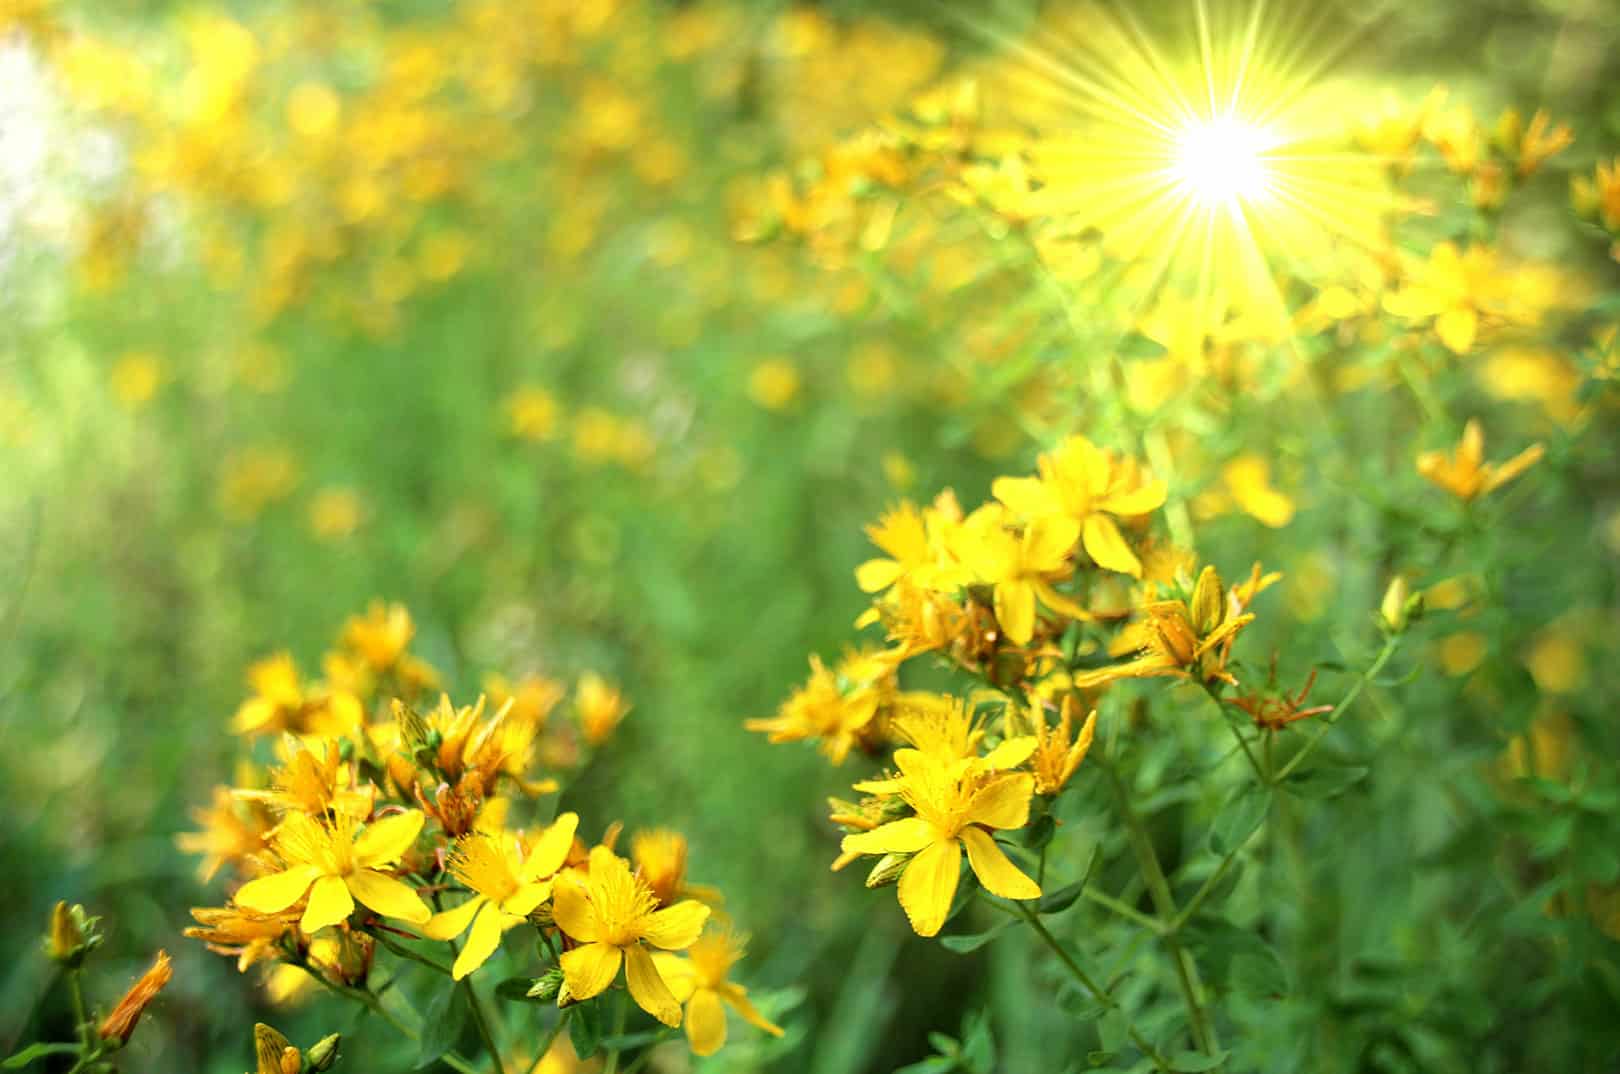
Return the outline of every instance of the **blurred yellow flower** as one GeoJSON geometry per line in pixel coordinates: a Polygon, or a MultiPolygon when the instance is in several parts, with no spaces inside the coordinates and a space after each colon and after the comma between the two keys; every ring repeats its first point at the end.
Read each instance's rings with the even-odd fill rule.
{"type": "Polygon", "coordinates": [[[781,411],[790,406],[799,395],[801,388],[801,377],[796,367],[785,358],[771,358],[758,363],[751,372],[748,383],[749,396],[760,406],[768,410],[781,411]]]}
{"type": "Polygon", "coordinates": [[[506,398],[504,405],[507,418],[508,431],[513,435],[522,439],[539,442],[555,439],[559,434],[559,420],[560,408],[554,396],[543,388],[528,386],[517,389],[506,398]]]}
{"type": "Polygon", "coordinates": [[[316,537],[325,540],[339,540],[352,536],[359,527],[364,517],[364,510],[359,495],[350,488],[332,487],[318,491],[311,500],[308,511],[310,529],[316,537]]]}
{"type": "Polygon", "coordinates": [[[341,102],[337,94],[327,85],[317,82],[302,82],[292,89],[285,104],[288,126],[298,135],[312,139],[326,138],[337,131],[341,115],[341,102]]]}
{"type": "Polygon", "coordinates": [[[131,351],[120,357],[111,370],[110,381],[114,396],[121,405],[130,410],[139,409],[154,398],[163,380],[163,367],[156,355],[143,351],[131,351]]]}
{"type": "Polygon", "coordinates": [[[1433,248],[1426,263],[1416,266],[1400,289],[1384,295],[1384,308],[1393,315],[1412,320],[1432,320],[1434,331],[1448,349],[1459,355],[1468,353],[1476,342],[1485,314],[1493,308],[1501,282],[1497,255],[1487,247],[1473,244],[1463,253],[1454,243],[1442,242],[1433,248]]]}
{"type": "Polygon", "coordinates": [[[735,936],[729,928],[722,926],[706,930],[687,951],[685,958],[665,952],[654,952],[653,959],[677,1000],[685,1007],[684,1028],[693,1052],[701,1057],[716,1054],[724,1044],[727,1036],[724,1006],[728,1005],[753,1026],[775,1037],[782,1037],[783,1030],[763,1016],[747,997],[746,989],[728,980],[730,968],[745,955],[746,937],[735,936]]]}
{"type": "Polygon", "coordinates": [[[1222,469],[1222,479],[1232,497],[1243,511],[1269,527],[1280,528],[1287,525],[1294,517],[1295,505],[1292,499],[1272,486],[1270,482],[1270,464],[1264,457],[1254,454],[1246,454],[1230,460],[1222,469]]]}
{"type": "Polygon", "coordinates": [[[1421,453],[1416,459],[1416,468],[1421,475],[1465,502],[1492,491],[1519,476],[1543,457],[1544,449],[1538,442],[1505,462],[1498,464],[1484,462],[1484,437],[1482,427],[1477,419],[1469,419],[1458,446],[1451,454],[1435,451],[1421,453]]]}
{"type": "Polygon", "coordinates": [[[617,687],[610,684],[598,674],[587,673],[581,676],[576,686],[575,708],[585,740],[592,746],[600,745],[609,739],[630,708],[617,687]]]}
{"type": "Polygon", "coordinates": [[[227,457],[222,472],[219,489],[219,502],[224,513],[233,519],[245,521],[255,518],[267,507],[288,497],[297,485],[299,478],[298,466],[293,454],[282,448],[256,448],[242,450],[227,457]]]}

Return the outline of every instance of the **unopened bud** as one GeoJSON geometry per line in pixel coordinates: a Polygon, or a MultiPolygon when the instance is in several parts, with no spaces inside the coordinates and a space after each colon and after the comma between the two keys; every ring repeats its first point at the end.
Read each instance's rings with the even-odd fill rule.
{"type": "Polygon", "coordinates": [[[1380,622],[1391,633],[1401,633],[1414,621],[1422,617],[1424,607],[1424,598],[1422,592],[1412,593],[1405,578],[1397,575],[1387,589],[1380,606],[1380,622]]]}
{"type": "Polygon", "coordinates": [[[337,1058],[341,1035],[335,1033],[324,1037],[308,1049],[306,1058],[309,1071],[326,1071],[333,1066],[337,1058]]]}
{"type": "Polygon", "coordinates": [[[146,1008],[173,976],[169,955],[160,950],[151,966],[130,988],[100,1025],[98,1032],[103,1041],[115,1046],[121,1046],[128,1042],[146,1008]]]}
{"type": "Polygon", "coordinates": [[[281,1033],[272,1027],[263,1023],[255,1023],[254,1036],[256,1067],[255,1074],[284,1074],[290,1058],[292,1071],[298,1071],[300,1064],[300,1054],[281,1033]]]}
{"type": "Polygon", "coordinates": [[[45,940],[46,953],[53,960],[69,968],[76,968],[81,965],[86,954],[100,943],[101,938],[96,930],[97,918],[89,917],[82,906],[75,904],[71,906],[64,901],[59,901],[53,908],[45,940]]]}
{"type": "Polygon", "coordinates": [[[1189,609],[1192,629],[1199,638],[1207,637],[1220,627],[1225,618],[1227,607],[1224,585],[1218,573],[1213,566],[1205,566],[1196,581],[1189,609]]]}
{"type": "Polygon", "coordinates": [[[866,879],[865,884],[866,888],[877,888],[897,881],[904,870],[912,855],[906,854],[888,853],[878,860],[866,879]]]}
{"type": "Polygon", "coordinates": [[[535,980],[526,994],[528,997],[543,1000],[550,1000],[557,996],[563,983],[563,976],[560,970],[553,969],[548,971],[543,975],[535,980]]]}

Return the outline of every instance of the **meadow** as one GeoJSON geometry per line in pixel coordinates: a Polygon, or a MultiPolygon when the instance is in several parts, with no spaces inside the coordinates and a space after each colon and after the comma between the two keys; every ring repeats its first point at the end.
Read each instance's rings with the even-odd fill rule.
{"type": "Polygon", "coordinates": [[[1150,4],[496,0],[362,4],[0,0],[0,872],[0,1068],[45,1071],[803,1072],[1611,1071],[1620,1055],[1620,646],[1620,394],[1620,15],[1588,0],[1392,5],[1163,0],[1150,4]]]}

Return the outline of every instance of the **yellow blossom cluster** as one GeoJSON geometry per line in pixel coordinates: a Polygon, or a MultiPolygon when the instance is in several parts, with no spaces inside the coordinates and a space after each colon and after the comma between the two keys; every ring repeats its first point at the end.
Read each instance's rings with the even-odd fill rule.
{"type": "Polygon", "coordinates": [[[668,1027],[683,1025],[696,1052],[712,1054],[726,1039],[723,1003],[766,1032],[780,1034],[727,975],[742,946],[718,912],[719,892],[686,882],[687,842],[676,832],[658,829],[635,835],[628,860],[616,851],[621,826],[611,824],[594,844],[582,837],[579,814],[545,806],[595,747],[605,744],[630,708],[616,687],[592,672],[579,678],[570,722],[552,718],[568,693],[561,682],[535,675],[514,682],[493,676],[474,705],[458,706],[443,694],[430,701],[441,675],[410,649],[416,628],[405,607],[379,603],[348,621],[323,661],[323,680],[306,682],[287,653],[262,661],[249,671],[253,692],[234,716],[233,729],[247,740],[277,735],[276,761],[261,769],[247,762],[238,786],[218,788],[211,806],[195,812],[201,830],[179,836],[181,848],[202,856],[204,880],[226,870],[231,894],[225,906],[193,909],[197,925],[186,932],[246,968],[262,961],[316,977],[339,991],[366,996],[379,946],[462,981],[497,955],[508,932],[523,928],[551,955],[533,976],[565,1010],[598,997],[623,973],[632,1001],[668,1027]],[[400,940],[450,946],[448,965],[400,940]]]}

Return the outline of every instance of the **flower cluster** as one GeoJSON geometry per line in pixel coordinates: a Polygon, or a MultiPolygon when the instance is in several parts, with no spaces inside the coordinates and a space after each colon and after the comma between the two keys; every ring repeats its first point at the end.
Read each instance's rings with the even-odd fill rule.
{"type": "Polygon", "coordinates": [[[263,961],[312,975],[332,989],[375,1004],[369,985],[379,946],[462,982],[492,960],[511,931],[524,928],[547,954],[530,995],[556,999],[564,1014],[606,992],[623,975],[633,1002],[669,1028],[685,1024],[694,1050],[708,1055],[725,1041],[721,998],[762,1029],[780,1035],[726,975],[742,948],[720,921],[718,892],[686,883],[686,840],[662,829],[635,836],[628,860],[616,851],[620,827],[612,824],[592,843],[582,836],[579,814],[546,806],[630,709],[616,688],[596,674],[584,675],[575,692],[573,722],[551,718],[568,693],[562,684],[536,675],[513,683],[496,678],[471,706],[427,698],[442,676],[410,649],[415,626],[403,606],[378,604],[347,622],[318,682],[304,682],[289,655],[255,664],[248,677],[255,693],[239,708],[232,728],[247,740],[278,732],[276,760],[261,771],[249,765],[246,785],[216,790],[213,805],[196,813],[203,829],[180,836],[181,847],[203,855],[205,879],[226,868],[233,880],[227,905],[194,909],[197,925],[186,932],[246,968],[263,961]],[[448,965],[403,940],[450,946],[448,965]]]}
{"type": "Polygon", "coordinates": [[[833,671],[813,660],[811,677],[772,718],[749,721],[774,741],[815,740],[836,764],[857,747],[870,756],[891,754],[892,774],[855,783],[858,801],[832,800],[832,820],[847,831],[835,869],[864,854],[879,857],[868,884],[897,881],[901,904],[919,935],[937,934],[957,892],[962,856],[986,892],[1013,900],[1038,898],[1040,887],[1002,852],[995,835],[1021,830],[1069,785],[1091,747],[1102,693],[1121,680],[1170,676],[1216,690],[1235,683],[1232,642],[1255,617],[1247,609],[1258,593],[1280,577],[1255,567],[1244,583],[1228,588],[1211,565],[1192,575],[1193,558],[1153,532],[1152,517],[1166,504],[1167,485],[1136,460],[1074,435],[1039,459],[1037,475],[1000,477],[992,484],[993,500],[966,514],[949,491],[924,508],[902,502],[867,531],[884,555],[859,565],[855,579],[874,601],[857,625],[882,627],[888,645],[852,652],[833,671]],[[932,655],[973,676],[981,688],[967,699],[899,688],[900,672],[909,661],[932,655]]]}

